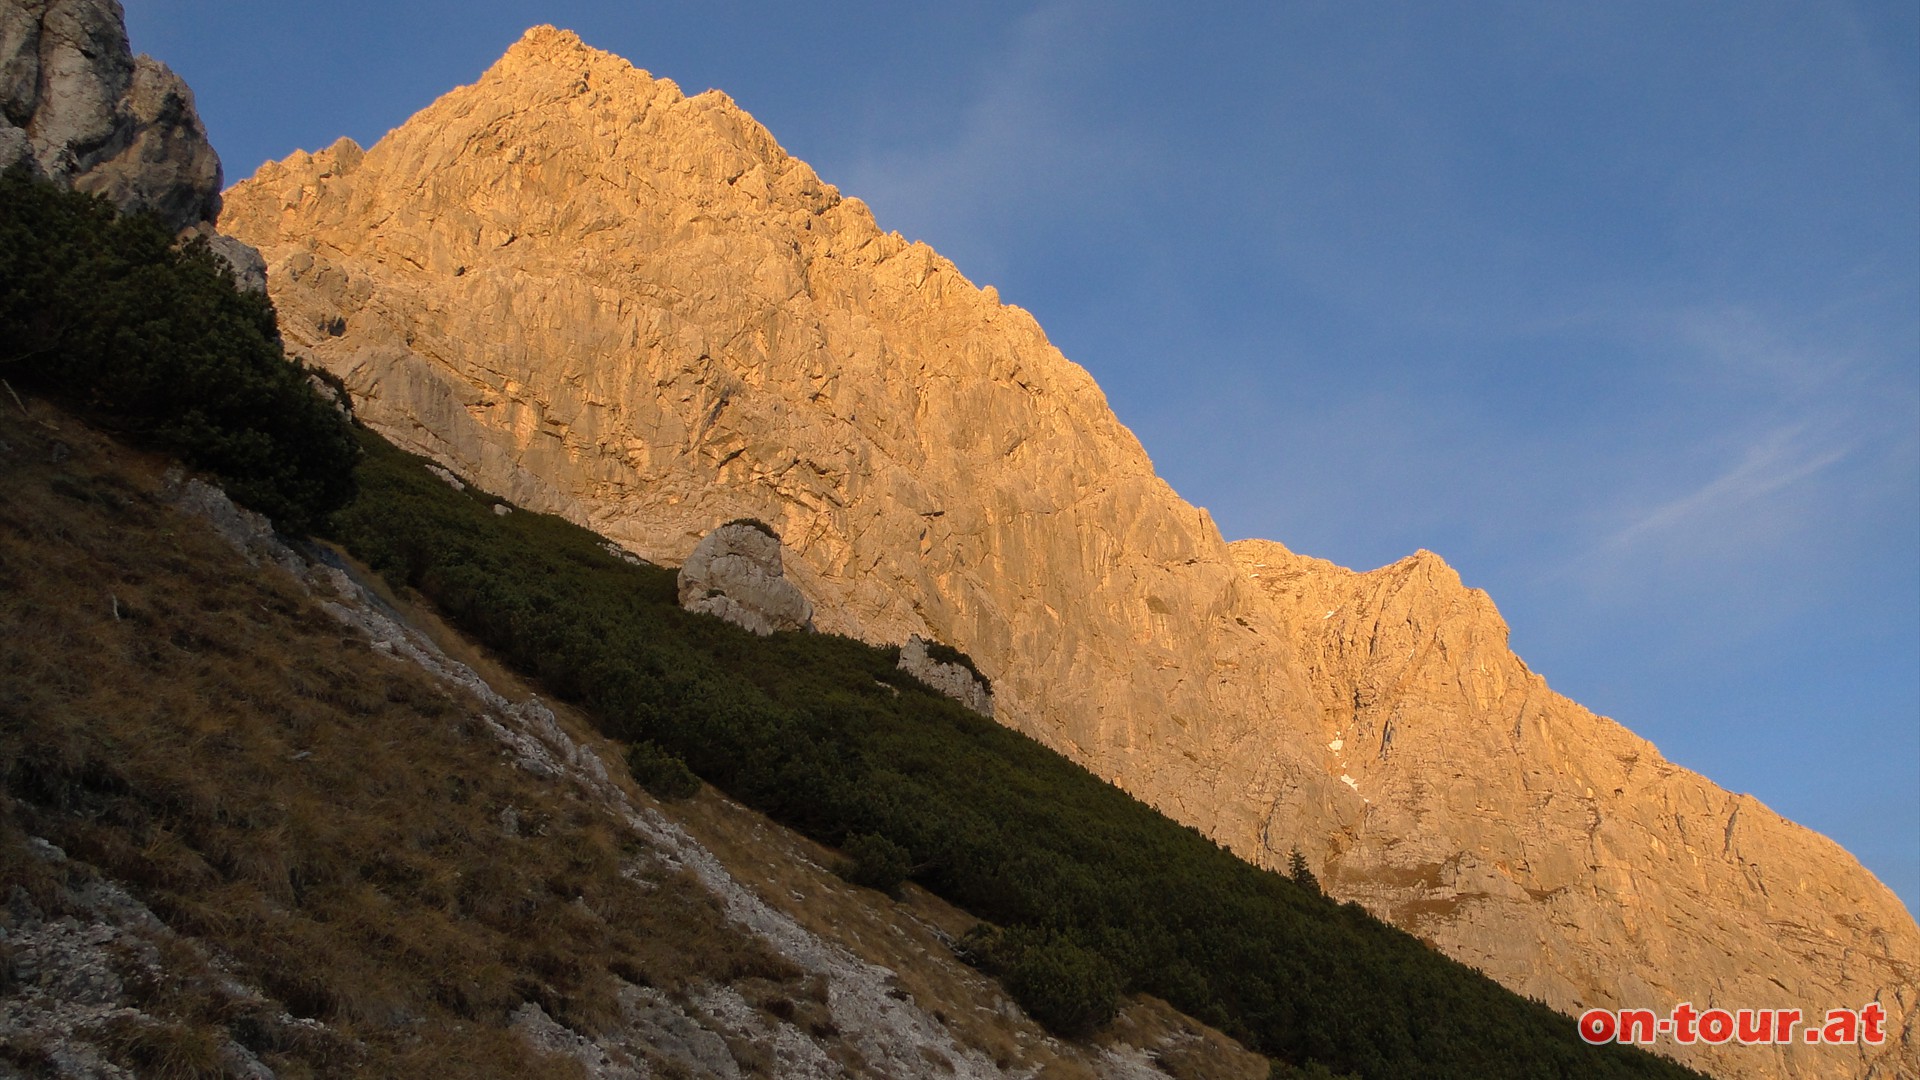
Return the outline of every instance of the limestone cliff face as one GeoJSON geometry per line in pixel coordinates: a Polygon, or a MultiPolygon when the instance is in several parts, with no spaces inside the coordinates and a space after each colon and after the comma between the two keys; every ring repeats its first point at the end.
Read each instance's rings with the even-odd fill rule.
{"type": "Polygon", "coordinates": [[[863,203],[843,198],[719,92],[691,97],[557,31],[534,31],[477,84],[454,92],[367,152],[349,143],[270,166],[229,193],[228,226],[268,249],[287,340],[348,380],[361,415],[406,446],[440,458],[521,506],[565,513],[650,558],[678,564],[716,524],[741,516],[768,521],[786,542],[786,572],[815,604],[817,627],[898,644],[914,633],[958,645],[993,679],[999,716],[1177,810],[1252,837],[1281,797],[1319,817],[1348,801],[1326,777],[1287,778],[1271,757],[1269,719],[1306,708],[1311,691],[1238,615],[1261,605],[1210,520],[1174,496],[1088,375],[1053,349],[1030,315],[975,287],[928,247],[879,232],[863,203]],[[1179,747],[1242,745],[1245,754],[1190,759],[1179,747]],[[1223,685],[1237,706],[1218,708],[1223,685]]]}
{"type": "Polygon", "coordinates": [[[679,563],[714,525],[743,516],[771,522],[787,543],[785,570],[813,603],[819,628],[897,644],[916,634],[957,645],[994,681],[996,715],[1264,865],[1300,846],[1335,894],[1355,898],[1514,987],[1555,1004],[1855,1006],[1878,996],[1905,1042],[1879,1051],[1724,1049],[1695,1059],[1728,1076],[1886,1075],[1913,1057],[1920,933],[1892,895],[1835,845],[1664,761],[1645,741],[1553,694],[1509,652],[1499,614],[1431,554],[1360,575],[1258,541],[1226,545],[1209,518],[1170,491],[1087,374],[1057,353],[1029,315],[970,283],[932,250],[878,230],[864,205],[827,185],[719,92],[691,96],[557,30],[533,30],[475,85],[454,91],[367,151],[347,142],[271,165],[229,193],[225,226],[265,252],[288,344],[345,378],[366,421],[524,506],[566,514],[652,559],[679,563]]]}
{"type": "Polygon", "coordinates": [[[1838,845],[1665,760],[1652,744],[1554,692],[1507,648],[1508,629],[1485,593],[1467,588],[1437,556],[1425,551],[1370,573],[1357,573],[1255,539],[1232,544],[1236,559],[1277,608],[1319,694],[1326,765],[1368,803],[1363,823],[1328,837],[1323,879],[1332,893],[1351,898],[1516,989],[1570,1011],[1581,1006],[1634,1007],[1648,1002],[1826,1008],[1878,999],[1902,1016],[1895,1045],[1858,1057],[1827,1047],[1753,1048],[1673,1054],[1718,1076],[1906,1076],[1918,1059],[1913,1017],[1920,1002],[1920,937],[1902,905],[1838,845]]]}
{"type": "Polygon", "coordinates": [[[66,187],[106,197],[123,211],[149,211],[174,231],[200,234],[228,263],[243,286],[264,288],[264,267],[257,253],[213,230],[221,205],[222,170],[187,86],[173,71],[149,56],[133,56],[125,30],[123,9],[117,0],[0,0],[0,170],[24,161],[32,171],[66,187]]]}
{"type": "Polygon", "coordinates": [[[132,56],[117,0],[7,0],[0,4],[0,107],[8,129],[0,133],[0,166],[25,156],[39,172],[81,190],[104,194],[124,208],[151,209],[177,230],[213,220],[218,213],[221,169],[194,108],[192,94],[178,76],[152,58],[132,56]]]}

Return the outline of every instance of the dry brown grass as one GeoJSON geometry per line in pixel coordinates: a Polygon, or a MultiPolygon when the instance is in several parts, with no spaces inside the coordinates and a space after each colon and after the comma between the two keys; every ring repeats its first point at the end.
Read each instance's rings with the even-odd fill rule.
{"type": "MultiPolygon", "coordinates": [[[[53,916],[93,876],[119,881],[177,930],[211,947],[273,1002],[237,1001],[197,948],[163,936],[157,969],[130,957],[120,971],[131,1000],[153,1019],[97,1032],[97,1043],[140,1076],[216,1076],[222,1041],[245,1044],[283,1076],[573,1077],[576,1064],[537,1056],[505,1024],[512,1009],[533,1000],[566,1025],[591,1034],[618,1022],[617,979],[678,993],[703,981],[730,984],[766,1014],[816,1036],[853,1076],[871,1071],[833,1025],[824,982],[801,974],[725,918],[716,900],[686,872],[668,872],[596,803],[517,768],[475,717],[479,706],[346,631],[278,569],[249,569],[208,529],[153,500],[165,462],[140,456],[36,405],[53,430],[9,414],[0,424],[0,690],[0,899],[19,887],[31,904],[53,916]],[[29,836],[47,837],[73,857],[57,864],[27,855],[29,836]],[[281,1022],[279,1009],[324,1022],[324,1028],[281,1022]],[[621,876],[639,865],[644,886],[621,876]]],[[[1064,1080],[1097,1075],[1091,1047],[1061,1043],[1007,1012],[999,985],[955,960],[940,938],[962,934],[975,918],[910,885],[896,902],[829,873],[836,854],[708,791],[667,808],[748,887],[816,933],[898,973],[898,989],[1004,1067],[1064,1080]]],[[[1156,1001],[1133,1000],[1107,1037],[1152,1049],[1175,1077],[1263,1075],[1264,1061],[1156,1001]]],[[[385,598],[510,698],[530,688],[406,595],[385,598]]],[[[736,1039],[731,1049],[747,1072],[774,1068],[762,1049],[736,1039]]],[[[0,1045],[0,1060],[33,1071],[41,1049],[0,1045]]],[[[561,707],[561,719],[579,736],[590,727],[561,707]]],[[[0,952],[0,996],[12,965],[0,952]]]]}
{"type": "MultiPolygon", "coordinates": [[[[898,993],[909,996],[944,1024],[961,1044],[979,1049],[1002,1068],[1057,1080],[1091,1080],[1102,1071],[1090,1049],[1121,1045],[1143,1048],[1174,1080],[1264,1080],[1269,1062],[1225,1035],[1148,996],[1128,997],[1114,1023],[1089,1043],[1063,1043],[1026,1018],[1008,1016],[1004,991],[996,981],[959,961],[941,938],[959,938],[979,919],[913,884],[903,886],[898,900],[845,882],[830,870],[839,854],[780,826],[708,788],[695,798],[664,809],[764,900],[816,934],[896,973],[898,993]]],[[[761,1008],[780,1016],[781,1006],[742,989],[761,1008]]],[[[930,1063],[929,1076],[941,1073],[930,1063]]]]}
{"type": "Polygon", "coordinates": [[[1015,1071],[1060,1067],[1062,1050],[1037,1024],[1007,1018],[1004,993],[996,981],[957,960],[939,935],[957,938],[979,920],[912,884],[903,887],[898,900],[844,881],[831,870],[840,856],[832,850],[784,828],[709,789],[668,809],[692,835],[761,898],[822,938],[838,943],[858,957],[896,972],[899,992],[912,997],[947,1027],[960,1043],[980,1049],[1000,1067],[1015,1071]]]}
{"type": "Polygon", "coordinates": [[[1113,1023],[1095,1039],[1104,1046],[1119,1043],[1146,1048],[1157,1066],[1175,1080],[1266,1080],[1271,1065],[1266,1058],[1248,1050],[1224,1034],[1185,1015],[1157,997],[1140,996],[1132,999],[1113,1023]]]}
{"type": "Polygon", "coordinates": [[[234,1037],[285,1075],[575,1076],[574,1063],[537,1057],[504,1027],[510,1010],[529,1000],[583,1033],[615,1022],[619,978],[675,992],[698,980],[759,979],[790,999],[805,997],[795,970],[727,922],[713,898],[688,876],[660,874],[646,888],[622,878],[621,869],[650,859],[602,807],[518,769],[474,718],[479,706],[347,633],[279,569],[250,570],[209,530],[154,501],[161,462],[135,455],[36,405],[42,423],[0,420],[0,826],[0,897],[18,885],[41,909],[57,914],[68,885],[92,872],[121,882],[176,930],[209,943],[292,1014],[320,1019],[336,1036],[324,1039],[233,1003],[190,957],[173,957],[159,983],[134,987],[160,1022],[110,1033],[115,1057],[144,1075],[208,1076],[206,1047],[234,1037]],[[65,865],[26,856],[27,836],[44,836],[73,856],[65,865]]]}
{"type": "Polygon", "coordinates": [[[221,1041],[215,1030],[205,1024],[147,1023],[122,1018],[107,1023],[102,1040],[115,1059],[135,1070],[138,1075],[155,1080],[220,1080],[225,1074],[221,1059],[221,1041]]]}

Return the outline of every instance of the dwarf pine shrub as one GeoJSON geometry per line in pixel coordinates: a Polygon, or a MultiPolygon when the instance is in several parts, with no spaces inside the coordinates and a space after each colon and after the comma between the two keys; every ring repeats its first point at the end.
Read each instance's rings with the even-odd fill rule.
{"type": "Polygon", "coordinates": [[[90,418],[217,476],[233,498],[266,514],[286,531],[309,532],[353,498],[358,447],[348,417],[314,390],[313,372],[285,356],[271,303],[262,295],[237,289],[221,260],[199,239],[181,246],[157,220],[143,214],[122,215],[104,198],[60,189],[17,166],[0,175],[0,378],[53,395],[90,418]]]}

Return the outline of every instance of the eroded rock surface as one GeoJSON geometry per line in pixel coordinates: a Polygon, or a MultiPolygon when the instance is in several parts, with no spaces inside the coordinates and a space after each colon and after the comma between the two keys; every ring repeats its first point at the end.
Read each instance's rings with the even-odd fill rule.
{"type": "Polygon", "coordinates": [[[1258,863],[1278,866],[1298,846],[1334,895],[1356,899],[1513,987],[1568,1011],[1599,1004],[1669,1009],[1679,1001],[1818,1009],[1883,1001],[1896,1041],[1881,1049],[1696,1047],[1688,1059],[1726,1077],[1892,1076],[1914,1059],[1920,931],[1892,894],[1835,844],[1672,764],[1624,728],[1554,694],[1509,651],[1494,605],[1429,553],[1362,575],[1256,541],[1227,545],[1209,518],[1170,491],[1085,371],[1059,355],[1030,316],[971,283],[931,249],[886,232],[718,91],[692,96],[558,30],[533,30],[474,85],[455,90],[367,151],[349,142],[270,165],[229,193],[228,226],[264,251],[289,344],[345,379],[364,421],[525,507],[562,513],[654,562],[682,562],[717,521],[754,516],[787,538],[785,572],[813,602],[820,628],[888,643],[919,635],[961,647],[994,682],[996,715],[1258,863]]]}
{"type": "Polygon", "coordinates": [[[914,634],[900,649],[898,667],[937,691],[978,713],[990,718],[994,715],[992,693],[986,682],[965,664],[935,659],[930,652],[930,642],[914,634]]]}
{"type": "Polygon", "coordinates": [[[104,196],[124,211],[147,211],[176,233],[204,236],[244,288],[264,289],[266,264],[255,250],[213,229],[221,207],[222,169],[186,83],[160,61],[132,54],[124,26],[124,12],[117,0],[0,0],[0,170],[24,160],[34,172],[72,189],[104,196]]]}
{"type": "Polygon", "coordinates": [[[1661,1049],[1717,1076],[1903,1076],[1917,1058],[1913,1024],[1920,991],[1913,922],[1897,899],[1833,841],[1784,820],[1750,796],[1731,794],[1663,758],[1654,745],[1555,692],[1507,648],[1508,628],[1485,592],[1468,588],[1437,555],[1424,551],[1372,572],[1356,573],[1261,540],[1233,543],[1235,557],[1293,629],[1293,644],[1319,694],[1325,765],[1367,803],[1362,821],[1334,832],[1314,852],[1323,883],[1468,963],[1501,976],[1514,989],[1566,1009],[1710,1001],[1824,1010],[1878,1000],[1902,1016],[1894,1044],[1862,1053],[1830,1047],[1681,1048],[1668,1041],[1661,1049]]]}
{"type": "Polygon", "coordinates": [[[684,562],[678,578],[679,603],[685,610],[711,614],[762,636],[775,632],[812,629],[813,611],[805,596],[782,575],[781,540],[765,527],[752,523],[729,523],[714,530],[697,545],[684,562]]]}
{"type": "Polygon", "coordinates": [[[0,6],[0,109],[9,128],[22,133],[0,143],[16,156],[0,159],[0,168],[26,156],[39,173],[77,189],[105,195],[124,209],[150,210],[177,231],[215,220],[220,206],[221,168],[195,110],[192,93],[173,71],[149,57],[131,55],[120,4],[112,0],[8,0],[0,6]]]}

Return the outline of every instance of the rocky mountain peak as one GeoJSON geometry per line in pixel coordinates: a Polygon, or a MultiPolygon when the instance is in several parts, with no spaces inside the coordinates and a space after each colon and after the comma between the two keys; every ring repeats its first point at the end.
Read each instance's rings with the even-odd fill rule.
{"type": "Polygon", "coordinates": [[[1325,884],[1515,988],[1565,1010],[1604,1003],[1666,1009],[1681,1001],[1777,1003],[1783,986],[1807,1009],[1885,1001],[1897,1038],[1885,1051],[1694,1046],[1689,1059],[1727,1077],[1886,1075],[1915,1053],[1920,931],[1890,892],[1834,844],[1665,761],[1644,739],[1556,694],[1507,649],[1507,627],[1490,599],[1429,552],[1362,574],[1258,540],[1226,544],[1209,517],[1171,491],[1085,371],[1058,353],[1030,315],[976,286],[930,248],[880,231],[860,200],[843,197],[722,94],[694,96],[553,28],[536,28],[475,84],[454,90],[367,150],[294,155],[233,188],[225,222],[270,257],[273,294],[289,346],[343,378],[364,421],[521,506],[564,514],[654,562],[682,563],[716,521],[755,517],[784,537],[784,573],[811,602],[818,628],[888,644],[919,637],[952,644],[993,675],[994,714],[1257,863],[1281,867],[1297,847],[1325,884]]]}
{"type": "Polygon", "coordinates": [[[541,24],[529,28],[506,52],[495,67],[510,63],[553,62],[570,58],[606,58],[626,63],[611,54],[589,49],[574,31],[559,28],[550,24],[541,24]]]}

